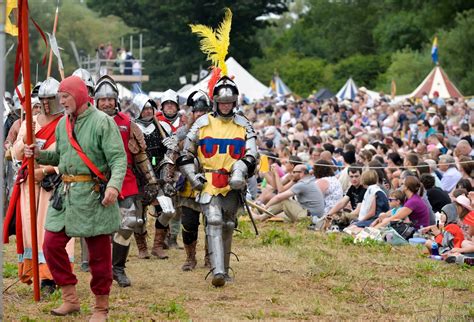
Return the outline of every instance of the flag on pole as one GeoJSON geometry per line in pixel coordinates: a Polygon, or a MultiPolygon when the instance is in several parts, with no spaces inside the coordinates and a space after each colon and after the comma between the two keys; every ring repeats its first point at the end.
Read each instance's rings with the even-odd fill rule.
{"type": "Polygon", "coordinates": [[[18,27],[12,23],[9,16],[13,10],[18,8],[18,4],[16,0],[7,0],[6,5],[6,10],[5,29],[5,33],[7,33],[13,36],[18,36],[18,27]]]}
{"type": "Polygon", "coordinates": [[[438,64],[438,40],[437,36],[434,37],[431,53],[432,60],[434,64],[438,64]]]}

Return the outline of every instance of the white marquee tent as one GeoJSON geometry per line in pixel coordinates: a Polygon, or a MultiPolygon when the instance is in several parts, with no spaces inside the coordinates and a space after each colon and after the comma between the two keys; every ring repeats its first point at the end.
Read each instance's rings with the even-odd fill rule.
{"type": "MultiPolygon", "coordinates": [[[[229,77],[234,77],[234,81],[239,89],[240,94],[244,94],[246,98],[252,101],[263,99],[265,95],[270,89],[259,81],[237,62],[233,57],[229,57],[226,61],[228,72],[229,77]]],[[[204,90],[207,94],[208,90],[207,86],[209,80],[211,76],[209,75],[198,83],[192,87],[185,90],[179,93],[182,96],[186,97],[194,91],[199,90],[204,90]]]]}

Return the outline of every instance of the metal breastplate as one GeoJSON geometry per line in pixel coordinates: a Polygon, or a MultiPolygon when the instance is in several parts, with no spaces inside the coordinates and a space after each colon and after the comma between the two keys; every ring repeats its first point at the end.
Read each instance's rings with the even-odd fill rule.
{"type": "Polygon", "coordinates": [[[160,133],[156,125],[152,123],[144,129],[143,125],[138,125],[142,130],[147,147],[146,152],[149,159],[156,174],[158,174],[158,166],[160,162],[163,158],[165,153],[166,153],[166,149],[162,143],[162,138],[160,133]]]}

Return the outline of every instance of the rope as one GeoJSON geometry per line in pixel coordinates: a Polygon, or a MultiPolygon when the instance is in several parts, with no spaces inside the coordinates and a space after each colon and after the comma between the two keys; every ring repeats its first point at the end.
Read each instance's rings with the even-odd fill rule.
{"type": "MultiPolygon", "coordinates": [[[[392,169],[397,167],[379,166],[357,166],[351,165],[348,167],[355,169],[383,169],[390,168],[392,169]]],[[[474,159],[469,161],[464,161],[452,163],[445,163],[445,165],[452,166],[450,165],[466,164],[474,163],[474,159]]],[[[312,164],[315,166],[330,167],[335,168],[333,167],[343,168],[343,166],[330,165],[317,163],[312,164]]],[[[272,156],[265,154],[269,159],[279,160],[282,161],[282,158],[280,158],[272,156]]],[[[290,161],[291,163],[298,164],[303,164],[305,165],[309,162],[297,161],[290,161]]],[[[424,165],[419,165],[415,166],[411,166],[408,168],[418,168],[427,167],[424,165]]],[[[399,167],[404,167],[402,166],[396,166],[399,167]]],[[[263,151],[266,152],[268,151],[263,151]]]]}

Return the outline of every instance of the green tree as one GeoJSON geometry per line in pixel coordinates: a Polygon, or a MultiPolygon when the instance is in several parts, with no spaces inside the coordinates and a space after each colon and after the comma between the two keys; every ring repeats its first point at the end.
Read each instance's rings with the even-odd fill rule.
{"type": "Polygon", "coordinates": [[[96,1],[88,0],[89,5],[104,15],[112,14],[122,17],[129,26],[135,27],[144,33],[144,43],[151,46],[145,57],[146,61],[144,65],[152,80],[144,86],[149,89],[164,89],[179,86],[178,81],[179,76],[199,72],[199,66],[209,66],[199,48],[199,38],[190,31],[189,24],[202,24],[216,27],[223,17],[224,8],[229,7],[233,13],[232,29],[230,37],[231,45],[229,51],[229,55],[237,59],[242,65],[247,66],[250,58],[261,54],[259,45],[255,40],[256,29],[263,27],[267,24],[265,20],[257,20],[256,18],[271,12],[280,13],[285,9],[284,2],[279,0],[254,1],[250,0],[235,1],[219,0],[211,2],[207,1],[191,1],[179,0],[173,1],[143,0],[139,2],[126,0],[108,0],[96,1]]]}
{"type": "MultiPolygon", "coordinates": [[[[65,76],[70,75],[78,66],[71,47],[68,41],[74,41],[78,50],[93,56],[98,45],[109,41],[114,44],[118,44],[121,37],[133,30],[124,24],[122,20],[115,16],[100,17],[98,13],[91,10],[85,5],[73,0],[62,0],[60,4],[58,24],[56,36],[59,47],[62,48],[61,52],[61,56],[65,69],[65,76]]],[[[33,83],[36,79],[36,67],[38,64],[38,80],[41,81],[45,79],[47,72],[47,60],[49,56],[49,52],[35,27],[30,22],[29,26],[30,40],[30,59],[32,78],[33,83]],[[46,54],[46,64],[42,66],[42,59],[46,54]]],[[[29,5],[30,15],[38,24],[44,32],[52,33],[56,4],[54,1],[30,1],[29,5]]],[[[13,69],[15,61],[16,46],[7,58],[7,88],[13,90],[13,69]]],[[[57,59],[53,57],[52,76],[59,80],[60,78],[57,66],[57,59]]],[[[17,38],[8,36],[7,41],[7,48],[17,42],[17,38]]]]}
{"type": "Polygon", "coordinates": [[[433,67],[429,50],[428,48],[421,52],[412,50],[408,48],[397,52],[392,55],[391,60],[392,62],[385,72],[378,77],[376,89],[389,93],[391,89],[391,81],[395,79],[397,90],[397,95],[406,94],[410,94],[423,80],[428,74],[433,67]]]}
{"type": "Polygon", "coordinates": [[[311,94],[326,83],[325,76],[325,64],[324,60],[317,58],[302,57],[294,53],[290,53],[279,57],[275,60],[255,59],[252,62],[252,67],[251,71],[254,75],[268,85],[275,71],[276,71],[282,79],[295,94],[305,97],[311,94]]]}
{"type": "Polygon", "coordinates": [[[351,76],[358,86],[364,86],[368,88],[374,88],[376,84],[376,81],[379,76],[390,64],[390,57],[387,55],[359,55],[354,55],[340,61],[331,67],[332,71],[332,84],[331,88],[335,90],[339,89],[347,80],[351,76]]]}
{"type": "Polygon", "coordinates": [[[406,47],[417,50],[421,49],[427,38],[423,26],[423,22],[415,12],[402,11],[389,16],[379,22],[373,30],[373,34],[376,46],[377,46],[377,51],[382,53],[389,52],[404,48],[406,47]]]}
{"type": "Polygon", "coordinates": [[[456,19],[456,24],[454,28],[448,31],[443,31],[439,33],[439,53],[440,63],[445,69],[450,78],[461,91],[465,95],[470,95],[474,94],[474,62],[471,55],[474,50],[474,10],[470,10],[458,15],[456,19]]]}

